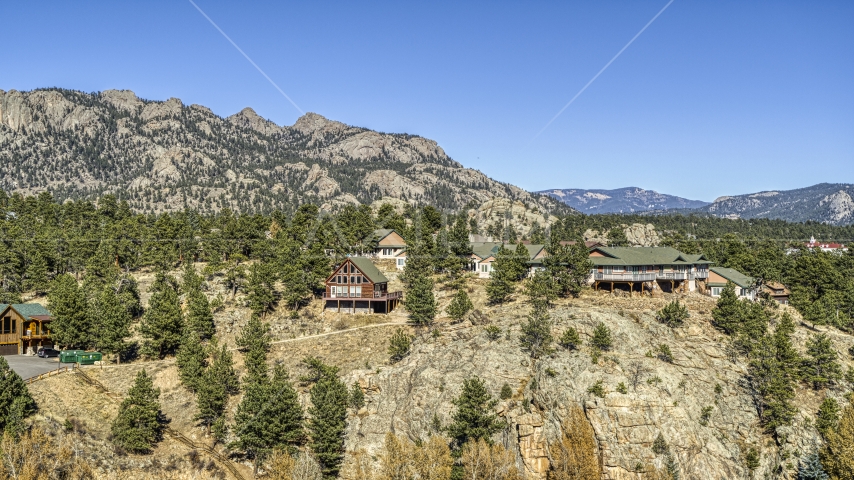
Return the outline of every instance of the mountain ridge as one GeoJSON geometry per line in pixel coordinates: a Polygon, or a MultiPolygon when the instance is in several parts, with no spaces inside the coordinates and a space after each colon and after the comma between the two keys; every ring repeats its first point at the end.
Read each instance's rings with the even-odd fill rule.
{"type": "Polygon", "coordinates": [[[636,187],[625,187],[616,189],[555,189],[539,191],[534,193],[544,194],[561,201],[573,208],[584,213],[592,214],[597,213],[635,213],[656,210],[665,210],[691,208],[696,208],[708,205],[709,202],[687,199],[680,197],[661,193],[636,187]]]}
{"type": "Polygon", "coordinates": [[[162,101],[141,99],[131,90],[110,90],[92,93],[52,88],[28,91],[0,90],[0,190],[30,194],[48,191],[60,200],[93,198],[112,193],[127,201],[133,210],[150,213],[194,209],[210,214],[227,208],[248,213],[290,210],[303,203],[316,203],[327,210],[385,199],[399,200],[411,204],[429,204],[449,212],[497,201],[517,205],[546,219],[553,213],[568,213],[572,210],[549,197],[533,194],[511,184],[499,182],[450,158],[436,141],[415,135],[382,133],[334,121],[315,113],[307,113],[290,126],[279,126],[248,107],[226,118],[217,115],[204,105],[186,105],[177,97],[162,101]]]}

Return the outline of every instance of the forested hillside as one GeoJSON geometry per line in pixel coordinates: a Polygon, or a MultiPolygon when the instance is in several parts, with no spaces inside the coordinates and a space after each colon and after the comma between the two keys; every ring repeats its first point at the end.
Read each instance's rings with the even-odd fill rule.
{"type": "Polygon", "coordinates": [[[388,134],[349,126],[309,112],[291,126],[279,126],[258,116],[250,107],[225,119],[199,105],[186,106],[177,98],[157,102],[141,99],[129,90],[88,93],[59,89],[43,89],[26,92],[0,90],[0,190],[25,193],[51,192],[58,200],[93,199],[108,193],[127,201],[132,211],[147,213],[191,209],[210,214],[228,208],[235,212],[268,213],[277,210],[292,212],[302,203],[315,203],[328,211],[347,204],[367,203],[385,197],[457,211],[471,204],[476,206],[496,198],[519,201],[532,211],[569,211],[561,203],[494,180],[449,158],[435,141],[408,134],[388,134]]]}

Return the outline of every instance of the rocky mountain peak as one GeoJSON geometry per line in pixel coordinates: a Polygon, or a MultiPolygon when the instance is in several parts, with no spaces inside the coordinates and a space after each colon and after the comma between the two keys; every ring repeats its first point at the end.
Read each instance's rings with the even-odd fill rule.
{"type": "Polygon", "coordinates": [[[131,111],[135,111],[143,102],[137,97],[133,91],[129,90],[104,90],[100,95],[105,101],[120,110],[131,111]]]}
{"type": "Polygon", "coordinates": [[[291,128],[305,135],[311,135],[316,132],[324,132],[337,133],[348,129],[349,127],[343,123],[330,120],[323,116],[312,112],[308,112],[299,118],[291,128]]]}
{"type": "Polygon", "coordinates": [[[251,107],[247,107],[227,119],[235,125],[254,130],[265,135],[281,132],[282,128],[271,121],[260,116],[251,107]]]}

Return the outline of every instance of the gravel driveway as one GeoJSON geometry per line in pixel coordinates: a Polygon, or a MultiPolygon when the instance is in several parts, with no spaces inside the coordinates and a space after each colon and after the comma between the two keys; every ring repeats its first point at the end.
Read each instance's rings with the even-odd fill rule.
{"type": "MultiPolygon", "coordinates": [[[[34,377],[52,370],[56,370],[60,366],[58,358],[50,358],[44,359],[37,356],[19,355],[4,356],[10,367],[24,379],[34,377]]],[[[69,366],[74,364],[63,364],[63,366],[69,366]]]]}

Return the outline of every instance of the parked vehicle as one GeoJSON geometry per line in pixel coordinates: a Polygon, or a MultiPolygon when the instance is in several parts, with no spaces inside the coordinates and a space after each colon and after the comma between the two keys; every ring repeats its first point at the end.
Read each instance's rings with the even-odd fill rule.
{"type": "Polygon", "coordinates": [[[42,347],[37,350],[37,355],[42,358],[59,357],[60,353],[59,351],[51,348],[46,348],[42,347]]]}

